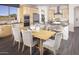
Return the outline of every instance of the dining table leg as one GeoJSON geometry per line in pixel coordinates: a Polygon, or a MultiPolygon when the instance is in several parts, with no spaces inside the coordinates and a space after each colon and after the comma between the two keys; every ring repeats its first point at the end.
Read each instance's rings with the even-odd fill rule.
{"type": "Polygon", "coordinates": [[[40,39],[40,55],[43,55],[43,40],[40,39]]]}

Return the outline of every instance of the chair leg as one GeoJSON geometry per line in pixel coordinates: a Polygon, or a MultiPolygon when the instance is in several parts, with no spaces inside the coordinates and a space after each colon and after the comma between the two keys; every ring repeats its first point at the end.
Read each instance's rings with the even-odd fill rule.
{"type": "Polygon", "coordinates": [[[32,55],[32,47],[30,47],[30,55],[32,55]]]}
{"type": "Polygon", "coordinates": [[[18,44],[18,52],[20,48],[20,41],[18,44]]]}
{"type": "Polygon", "coordinates": [[[23,52],[25,47],[23,43],[22,52],[23,52]]]}
{"type": "Polygon", "coordinates": [[[53,51],[54,55],[56,55],[56,51],[53,51]]]}

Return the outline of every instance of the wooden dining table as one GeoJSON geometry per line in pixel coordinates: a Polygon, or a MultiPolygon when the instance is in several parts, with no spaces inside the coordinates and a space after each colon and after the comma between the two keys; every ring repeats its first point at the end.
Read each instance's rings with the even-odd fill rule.
{"type": "Polygon", "coordinates": [[[40,55],[43,55],[43,41],[48,40],[51,36],[55,36],[56,32],[54,31],[42,30],[37,30],[39,31],[35,30],[33,32],[32,30],[32,35],[35,37],[40,39],[40,55]]]}

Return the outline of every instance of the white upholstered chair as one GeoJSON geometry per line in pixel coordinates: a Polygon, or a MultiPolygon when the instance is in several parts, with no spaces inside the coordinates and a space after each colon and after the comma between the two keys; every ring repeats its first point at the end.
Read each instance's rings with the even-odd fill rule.
{"type": "Polygon", "coordinates": [[[18,52],[20,48],[20,42],[22,42],[20,31],[20,29],[19,24],[14,24],[12,27],[12,32],[14,39],[14,43],[13,44],[14,46],[17,41],[18,43],[18,52]]]}
{"type": "Polygon", "coordinates": [[[43,47],[49,49],[51,52],[52,50],[55,55],[57,53],[55,52],[59,49],[62,37],[62,33],[57,33],[55,36],[55,40],[49,39],[47,41],[43,42],[43,47]]]}
{"type": "Polygon", "coordinates": [[[23,45],[22,52],[24,51],[24,47],[26,46],[30,47],[30,56],[32,53],[32,47],[36,45],[37,43],[37,41],[33,40],[32,33],[32,31],[30,30],[24,31],[26,30],[21,30],[22,32],[23,41],[23,45]]]}

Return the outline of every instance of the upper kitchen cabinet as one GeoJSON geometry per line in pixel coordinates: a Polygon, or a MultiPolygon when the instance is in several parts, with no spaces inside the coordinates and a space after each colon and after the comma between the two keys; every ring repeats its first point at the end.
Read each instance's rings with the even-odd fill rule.
{"type": "Polygon", "coordinates": [[[38,13],[38,8],[34,7],[35,8],[31,8],[33,9],[33,13],[38,13]]]}
{"type": "Polygon", "coordinates": [[[33,24],[34,22],[34,14],[38,14],[38,9],[34,6],[30,6],[30,24],[33,24]]]}
{"type": "Polygon", "coordinates": [[[54,14],[55,10],[49,8],[48,11],[48,19],[51,20],[54,18],[54,14]]]}
{"type": "Polygon", "coordinates": [[[19,13],[23,13],[22,14],[23,21],[22,19],[19,19],[23,22],[25,22],[24,19],[25,21],[24,17],[25,15],[27,19],[29,17],[30,24],[33,24],[33,15],[34,13],[38,13],[38,8],[36,6],[32,5],[25,5],[27,4],[23,5],[19,8],[23,11],[19,13]]]}
{"type": "Polygon", "coordinates": [[[29,7],[26,5],[24,5],[23,8],[23,14],[25,15],[29,15],[30,13],[30,7],[29,7]]]}
{"type": "Polygon", "coordinates": [[[30,13],[38,13],[38,9],[34,6],[30,5],[24,5],[23,8],[23,14],[26,15],[30,15],[30,13]]]}
{"type": "Polygon", "coordinates": [[[68,20],[69,18],[69,9],[67,5],[66,7],[62,9],[63,14],[63,18],[67,18],[63,20],[68,20]]]}
{"type": "Polygon", "coordinates": [[[48,9],[48,19],[55,20],[53,19],[58,20],[63,20],[67,21],[69,17],[68,18],[69,14],[69,10],[68,5],[64,4],[66,5],[61,5],[63,4],[59,5],[51,5],[48,9]]]}
{"type": "Polygon", "coordinates": [[[56,15],[55,13],[55,18],[59,18],[61,20],[66,20],[64,21],[68,20],[68,14],[69,16],[68,9],[69,11],[68,6],[69,5],[59,5],[57,6],[56,7],[55,11],[56,15]]]}

